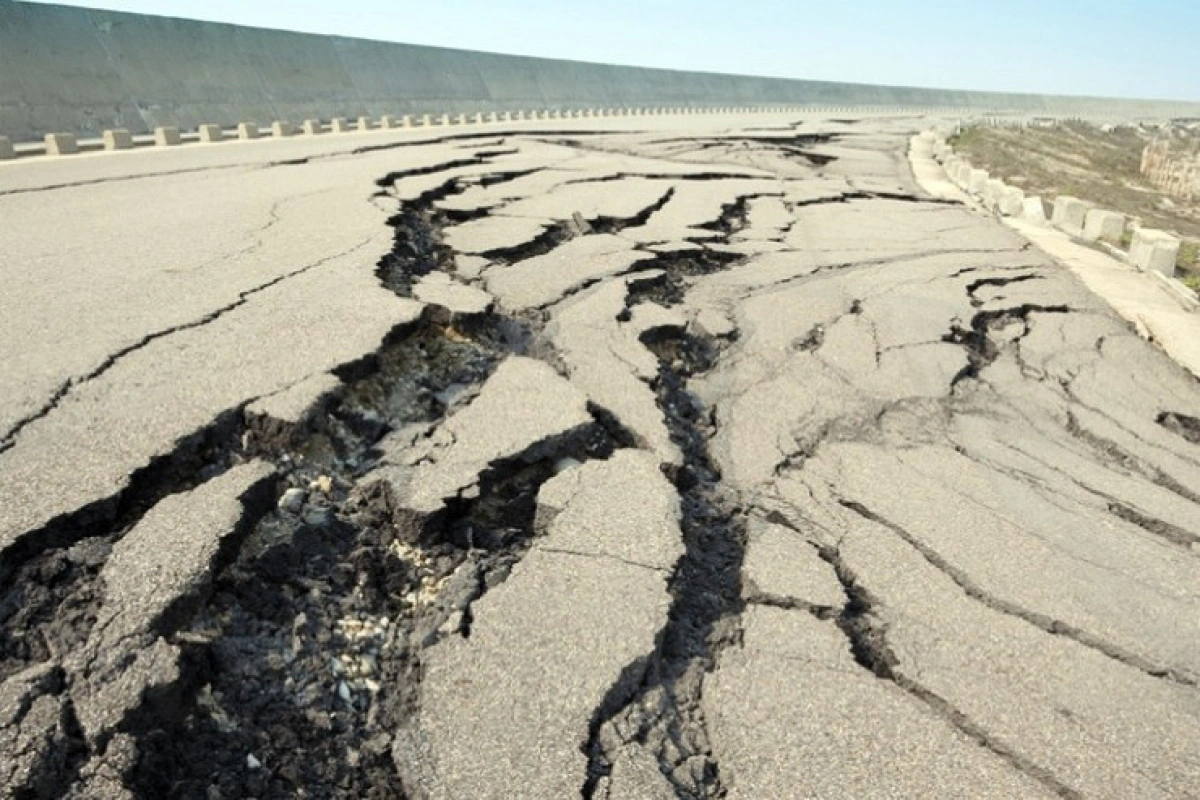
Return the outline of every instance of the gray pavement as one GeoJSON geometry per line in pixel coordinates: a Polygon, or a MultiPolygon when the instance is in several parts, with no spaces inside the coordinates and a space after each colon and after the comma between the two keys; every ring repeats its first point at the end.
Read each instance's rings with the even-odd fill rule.
{"type": "MultiPolygon", "coordinates": [[[[501,124],[474,139],[395,131],[0,164],[0,275],[0,579],[0,787],[18,796],[699,798],[822,797],[1196,797],[1200,768],[1200,386],[1191,374],[1126,321],[1130,293],[1109,303],[1096,266],[1071,253],[1065,265],[980,209],[922,189],[941,185],[932,165],[908,166],[909,138],[930,120],[877,118],[848,122],[762,116],[501,124]]],[[[1192,319],[1147,320],[1141,330],[1189,332],[1192,319]]]]}

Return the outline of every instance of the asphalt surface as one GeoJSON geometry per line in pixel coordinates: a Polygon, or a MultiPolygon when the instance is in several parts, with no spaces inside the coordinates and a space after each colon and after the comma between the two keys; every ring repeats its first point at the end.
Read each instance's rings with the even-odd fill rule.
{"type": "Polygon", "coordinates": [[[756,117],[524,122],[511,128],[376,133],[15,162],[0,175],[0,729],[0,788],[14,797],[428,797],[433,798],[1200,797],[1200,382],[1166,353],[1197,326],[1186,314],[1156,324],[1152,300],[1109,293],[1125,279],[1081,255],[1056,261],[1043,231],[1010,230],[949,187],[928,160],[910,167],[910,137],[936,120],[756,117]]]}

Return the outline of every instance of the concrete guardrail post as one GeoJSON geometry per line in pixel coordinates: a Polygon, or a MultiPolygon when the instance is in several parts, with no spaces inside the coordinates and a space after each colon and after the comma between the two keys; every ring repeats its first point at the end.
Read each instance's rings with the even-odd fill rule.
{"type": "Polygon", "coordinates": [[[243,122],[237,126],[237,134],[239,139],[244,140],[253,140],[259,137],[258,127],[255,123],[243,122]]]}
{"type": "Polygon", "coordinates": [[[473,116],[471,120],[473,124],[481,125],[485,124],[485,115],[481,112],[476,112],[473,116]]]}
{"type": "Polygon", "coordinates": [[[428,114],[424,114],[421,118],[421,125],[424,127],[429,127],[434,124],[432,115],[428,114]]]}
{"type": "Polygon", "coordinates": [[[1167,277],[1174,277],[1180,244],[1180,239],[1160,230],[1141,228],[1134,231],[1133,237],[1129,253],[1131,261],[1141,270],[1157,272],[1167,277]]]}
{"type": "Polygon", "coordinates": [[[221,142],[224,138],[224,132],[219,124],[206,123],[198,126],[198,134],[201,142],[206,143],[221,142]]]}
{"type": "Polygon", "coordinates": [[[439,118],[438,124],[443,126],[447,126],[451,125],[451,118],[449,114],[442,114],[439,118]]]}
{"type": "Polygon", "coordinates": [[[1024,193],[1021,189],[1014,187],[1006,187],[1002,194],[999,205],[999,210],[1002,215],[1010,217],[1017,217],[1022,215],[1023,205],[1025,197],[1024,193]]]}
{"type": "Polygon", "coordinates": [[[1073,236],[1080,236],[1082,233],[1088,209],[1088,205],[1081,200],[1066,195],[1055,198],[1051,219],[1051,225],[1073,236]]]}
{"type": "Polygon", "coordinates": [[[1040,196],[1032,196],[1024,198],[1022,209],[1021,218],[1026,221],[1036,224],[1046,224],[1047,220],[1044,203],[1040,196]]]}
{"type": "Polygon", "coordinates": [[[349,124],[347,119],[342,117],[335,117],[330,120],[330,130],[334,133],[347,133],[350,129],[349,124]]]}
{"type": "Polygon", "coordinates": [[[174,146],[180,144],[180,132],[178,128],[174,126],[160,126],[155,128],[154,135],[155,145],[160,147],[165,146],[174,146]]]}
{"type": "Polygon", "coordinates": [[[989,174],[986,170],[978,169],[971,169],[968,177],[967,186],[969,192],[974,195],[982,197],[986,189],[987,180],[989,179],[989,174]]]}
{"type": "Polygon", "coordinates": [[[1090,241],[1105,241],[1114,245],[1119,245],[1125,229],[1126,218],[1123,214],[1105,209],[1094,208],[1087,211],[1082,233],[1084,239],[1090,241]]]}
{"type": "Polygon", "coordinates": [[[131,134],[127,129],[109,129],[103,131],[103,139],[104,149],[109,151],[129,149],[133,147],[133,142],[131,134]]]}
{"type": "Polygon", "coordinates": [[[66,133],[47,133],[44,138],[46,154],[56,156],[75,154],[79,152],[78,144],[74,134],[66,133]]]}
{"type": "Polygon", "coordinates": [[[9,160],[15,158],[15,151],[12,145],[11,140],[7,137],[0,136],[0,160],[9,160]]]}
{"type": "Polygon", "coordinates": [[[412,116],[407,114],[401,116],[399,122],[399,127],[404,128],[409,128],[413,127],[413,121],[412,116]]]}
{"type": "Polygon", "coordinates": [[[359,116],[357,120],[357,131],[366,131],[371,130],[374,126],[370,117],[366,116],[359,116]]]}
{"type": "Polygon", "coordinates": [[[382,115],[379,124],[380,129],[391,129],[396,127],[395,117],[389,115],[382,115]]]}
{"type": "Polygon", "coordinates": [[[277,120],[272,123],[272,136],[275,138],[286,138],[292,136],[294,132],[291,122],[277,120]]]}
{"type": "Polygon", "coordinates": [[[989,178],[985,186],[984,197],[985,203],[989,208],[994,209],[998,208],[1003,192],[1006,187],[1002,180],[989,178]]]}
{"type": "Polygon", "coordinates": [[[322,134],[324,129],[322,122],[318,119],[306,119],[303,124],[303,130],[304,134],[310,136],[322,134]]]}

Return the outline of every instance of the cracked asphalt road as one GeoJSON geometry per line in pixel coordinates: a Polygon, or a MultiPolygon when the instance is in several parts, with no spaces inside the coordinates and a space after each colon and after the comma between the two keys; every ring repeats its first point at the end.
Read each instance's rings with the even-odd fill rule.
{"type": "Polygon", "coordinates": [[[1200,773],[1200,384],[1056,262],[982,212],[923,193],[905,155],[921,119],[727,119],[583,122],[434,137],[364,133],[360,147],[302,140],[108,157],[13,165],[0,173],[0,249],[0,705],[0,786],[10,797],[328,798],[1197,797],[1200,773]]]}

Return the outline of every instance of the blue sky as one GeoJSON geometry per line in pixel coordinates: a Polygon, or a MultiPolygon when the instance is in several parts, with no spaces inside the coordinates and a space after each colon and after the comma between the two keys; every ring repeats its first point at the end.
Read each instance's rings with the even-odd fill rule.
{"type": "Polygon", "coordinates": [[[395,41],[591,61],[813,79],[969,89],[1200,100],[1200,3],[1195,0],[912,0],[905,2],[826,0],[822,4],[800,0],[452,0],[257,0],[95,0],[68,4],[395,41]]]}

